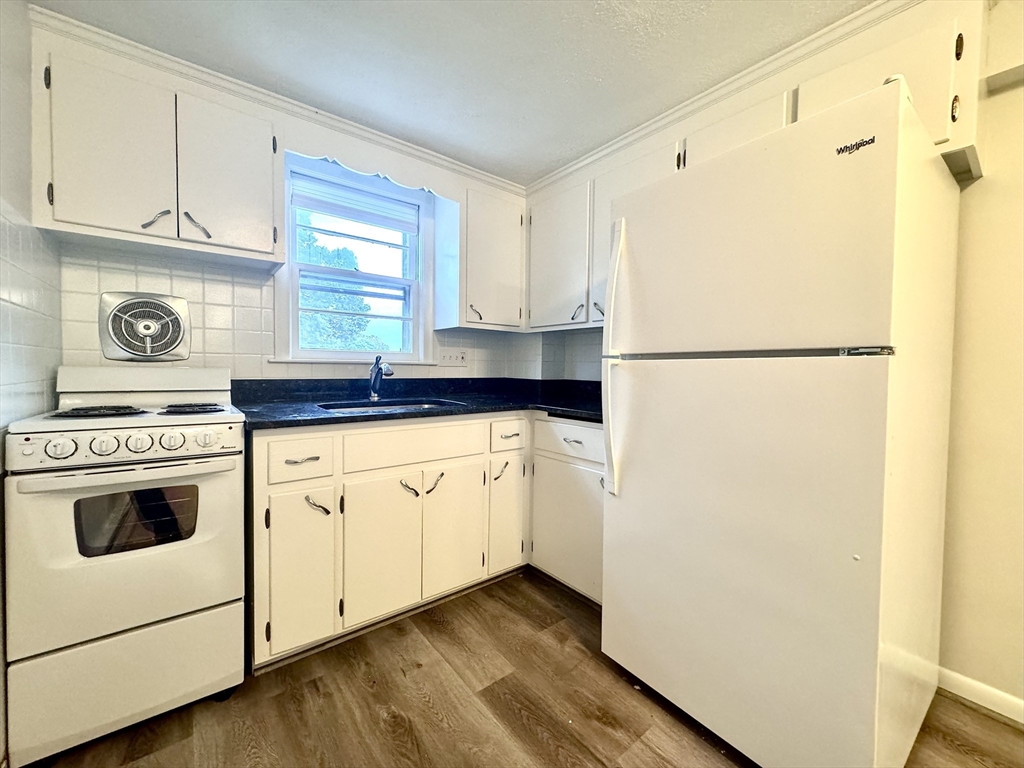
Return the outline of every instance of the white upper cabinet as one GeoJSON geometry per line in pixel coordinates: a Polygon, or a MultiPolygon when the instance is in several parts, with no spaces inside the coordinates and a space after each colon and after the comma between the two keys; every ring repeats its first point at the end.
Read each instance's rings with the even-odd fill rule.
{"type": "Polygon", "coordinates": [[[530,212],[530,270],[529,326],[533,328],[587,323],[588,278],[591,186],[589,182],[563,191],[534,204],[530,212]]]}
{"type": "Polygon", "coordinates": [[[522,317],[523,238],[523,209],[519,204],[471,189],[468,193],[467,218],[467,256],[466,297],[464,318],[467,323],[519,327],[522,317]]]}
{"type": "Polygon", "coordinates": [[[178,227],[181,239],[264,252],[273,252],[273,132],[271,123],[180,92],[177,96],[178,198],[180,207],[178,227]]]}
{"type": "Polygon", "coordinates": [[[685,167],[689,167],[761,137],[775,130],[785,127],[789,119],[790,107],[789,92],[784,92],[716,122],[689,135],[686,140],[685,167]]]}
{"type": "Polygon", "coordinates": [[[55,56],[51,60],[51,84],[50,91],[52,147],[53,219],[60,221],[158,237],[177,238],[177,216],[175,162],[175,93],[77,61],[55,56]]]}
{"type": "Polygon", "coordinates": [[[611,203],[614,199],[639,189],[672,174],[676,169],[676,157],[681,148],[674,142],[658,150],[605,173],[595,179],[593,197],[592,256],[590,284],[590,303],[588,310],[590,323],[603,323],[606,300],[606,287],[612,246],[611,239],[612,222],[611,215],[611,203]]]}

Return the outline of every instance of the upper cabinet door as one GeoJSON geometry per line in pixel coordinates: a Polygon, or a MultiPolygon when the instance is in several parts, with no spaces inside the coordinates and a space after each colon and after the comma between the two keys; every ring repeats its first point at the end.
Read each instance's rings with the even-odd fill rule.
{"type": "Polygon", "coordinates": [[[689,135],[686,140],[686,158],[685,167],[690,167],[768,134],[787,125],[790,109],[789,92],[783,92],[777,96],[770,98],[703,128],[689,135]]]}
{"type": "Polygon", "coordinates": [[[634,191],[670,175],[676,170],[677,143],[673,142],[658,150],[605,173],[594,181],[593,227],[589,317],[592,323],[603,323],[606,301],[606,289],[612,244],[612,229],[611,202],[616,198],[634,191]]]}
{"type": "Polygon", "coordinates": [[[181,239],[262,252],[273,252],[273,133],[271,123],[180,92],[177,96],[178,192],[180,211],[178,226],[181,239]]]}
{"type": "Polygon", "coordinates": [[[467,240],[467,286],[464,316],[467,322],[518,327],[521,320],[523,210],[518,204],[471,189],[468,193],[467,240]]]}
{"type": "Polygon", "coordinates": [[[590,182],[555,195],[533,205],[531,209],[530,244],[530,327],[537,327],[576,324],[584,324],[588,321],[587,302],[590,217],[590,182]]]}
{"type": "Polygon", "coordinates": [[[51,102],[53,218],[59,221],[169,238],[177,238],[177,215],[175,169],[175,93],[79,62],[55,56],[51,60],[51,102]]]}

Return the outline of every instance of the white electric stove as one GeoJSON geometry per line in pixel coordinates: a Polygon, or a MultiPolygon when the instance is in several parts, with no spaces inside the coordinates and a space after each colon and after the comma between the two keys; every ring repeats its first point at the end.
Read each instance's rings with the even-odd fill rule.
{"type": "Polygon", "coordinates": [[[244,672],[244,416],[230,405],[230,376],[227,370],[138,366],[59,369],[59,410],[11,424],[6,438],[5,523],[9,754],[15,768],[159,713],[241,683],[244,672]]]}

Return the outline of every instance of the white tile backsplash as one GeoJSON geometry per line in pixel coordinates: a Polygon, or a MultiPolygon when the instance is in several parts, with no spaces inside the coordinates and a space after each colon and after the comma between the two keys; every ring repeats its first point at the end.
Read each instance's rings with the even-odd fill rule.
{"type": "Polygon", "coordinates": [[[587,329],[549,332],[543,334],[542,363],[543,378],[560,378],[598,381],[601,376],[602,328],[589,328],[587,329]]]}
{"type": "MultiPolygon", "coordinates": [[[[16,420],[52,409],[55,401],[54,390],[56,368],[61,360],[61,271],[56,249],[41,232],[12,213],[0,216],[0,429],[16,420]]],[[[74,311],[82,313],[81,305],[73,302],[74,311]]]]}

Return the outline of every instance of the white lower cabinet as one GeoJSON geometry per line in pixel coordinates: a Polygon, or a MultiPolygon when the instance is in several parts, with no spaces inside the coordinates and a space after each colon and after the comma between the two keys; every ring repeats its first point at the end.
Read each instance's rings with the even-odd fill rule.
{"type": "Polygon", "coordinates": [[[525,486],[524,458],[522,454],[494,457],[490,460],[489,482],[489,509],[487,573],[491,575],[522,564],[524,555],[524,536],[523,529],[525,486]]]}
{"type": "Polygon", "coordinates": [[[603,468],[596,464],[588,466],[538,454],[534,459],[533,504],[532,520],[533,526],[532,564],[600,603],[601,598],[602,572],[603,498],[603,468]]]}
{"type": "Polygon", "coordinates": [[[480,461],[424,471],[422,577],[422,598],[427,599],[480,579],[485,575],[485,525],[486,521],[485,490],[485,463],[480,461]]]}
{"type": "Polygon", "coordinates": [[[419,471],[398,471],[393,474],[362,480],[346,481],[344,485],[344,605],[343,624],[346,629],[402,609],[421,600],[421,557],[423,541],[423,473],[419,471]]]}
{"type": "Polygon", "coordinates": [[[317,485],[269,495],[265,524],[269,521],[269,554],[271,565],[269,576],[269,628],[266,632],[271,654],[278,654],[330,636],[334,631],[335,602],[334,569],[334,531],[337,503],[333,485],[317,485]]]}

